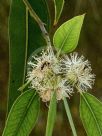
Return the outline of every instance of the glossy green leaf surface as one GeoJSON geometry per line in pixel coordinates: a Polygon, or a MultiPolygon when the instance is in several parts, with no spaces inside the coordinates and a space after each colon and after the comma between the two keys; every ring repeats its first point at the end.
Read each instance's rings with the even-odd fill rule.
{"type": "MultiPolygon", "coordinates": [[[[34,21],[26,10],[26,8],[23,2],[23,0],[12,0],[10,13],[9,20],[9,35],[10,41],[9,50],[10,66],[9,71],[10,69],[9,80],[9,90],[8,97],[9,95],[8,102],[8,113],[14,101],[20,94],[20,92],[16,90],[24,83],[26,70],[26,63],[28,58],[31,54],[35,50],[40,47],[45,45],[45,42],[42,36],[42,34],[39,27],[35,21],[34,21]]],[[[46,25],[46,28],[49,29],[49,24],[50,21],[48,8],[46,0],[29,0],[29,1],[33,8],[42,20],[46,25]]]]}
{"type": "Polygon", "coordinates": [[[22,0],[12,0],[10,13],[9,22],[9,36],[10,40],[9,51],[9,57],[10,63],[9,71],[10,69],[9,78],[9,92],[8,111],[10,110],[11,106],[16,98],[20,95],[20,92],[16,90],[23,84],[24,80],[25,68],[25,64],[26,48],[27,50],[26,43],[26,10],[22,0]]]}
{"type": "Polygon", "coordinates": [[[54,92],[52,98],[53,99],[51,99],[49,107],[48,115],[46,128],[46,132],[45,136],[52,136],[53,129],[55,121],[56,115],[56,107],[57,105],[56,100],[56,96],[54,92]]]}
{"type": "Polygon", "coordinates": [[[57,24],[62,12],[64,5],[64,0],[54,0],[55,11],[55,15],[54,24],[55,26],[57,24]]]}
{"type": "Polygon", "coordinates": [[[77,16],[71,19],[60,26],[55,33],[53,39],[53,43],[57,51],[60,52],[65,53],[72,52],[77,46],[80,34],[81,28],[83,23],[84,17],[84,15],[79,15],[81,16],[77,16]]]}
{"type": "Polygon", "coordinates": [[[86,93],[85,93],[81,96],[80,105],[80,116],[83,123],[83,124],[88,136],[102,136],[102,104],[97,98],[90,94],[86,93]]]}
{"type": "Polygon", "coordinates": [[[14,103],[9,113],[6,123],[5,128],[3,134],[3,136],[29,136],[29,135],[37,120],[40,107],[40,103],[38,95],[35,94],[35,91],[31,90],[24,92],[21,96],[20,95],[14,103]]]}

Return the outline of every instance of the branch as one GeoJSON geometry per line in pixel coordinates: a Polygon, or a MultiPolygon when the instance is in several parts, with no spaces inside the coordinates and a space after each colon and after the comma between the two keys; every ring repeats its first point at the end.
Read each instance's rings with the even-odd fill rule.
{"type": "Polygon", "coordinates": [[[46,29],[45,30],[45,25],[35,12],[28,1],[29,0],[23,0],[23,1],[25,5],[28,9],[30,13],[30,14],[38,24],[42,32],[44,38],[48,46],[51,46],[51,42],[49,36],[49,35],[46,29]]]}

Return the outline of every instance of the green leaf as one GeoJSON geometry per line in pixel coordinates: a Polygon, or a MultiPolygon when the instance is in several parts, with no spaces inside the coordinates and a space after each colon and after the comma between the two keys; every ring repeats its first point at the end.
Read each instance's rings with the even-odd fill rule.
{"type": "Polygon", "coordinates": [[[84,126],[88,136],[102,136],[102,103],[96,98],[92,95],[87,93],[83,93],[85,94],[81,95],[80,108],[80,116],[82,120],[84,126]]]}
{"type": "Polygon", "coordinates": [[[65,53],[72,52],[76,47],[78,43],[79,38],[81,29],[83,23],[84,15],[79,15],[81,16],[77,16],[66,22],[59,27],[55,33],[53,39],[53,43],[56,49],[59,53],[60,55],[60,52],[65,53]]]}
{"type": "Polygon", "coordinates": [[[64,5],[64,0],[54,0],[55,11],[55,15],[54,24],[55,26],[57,24],[62,12],[64,5]]]}
{"type": "Polygon", "coordinates": [[[25,68],[25,63],[26,57],[25,59],[26,53],[26,48],[27,50],[26,43],[26,10],[24,5],[22,1],[23,0],[12,0],[10,13],[9,22],[9,33],[10,37],[9,53],[10,65],[9,84],[9,92],[8,111],[9,111],[14,101],[20,94],[19,90],[18,92],[17,89],[23,84],[24,80],[25,68]]]}
{"type": "Polygon", "coordinates": [[[3,136],[27,136],[29,135],[37,120],[40,107],[40,103],[38,95],[36,95],[34,90],[31,90],[24,92],[21,96],[20,95],[14,103],[9,113],[6,123],[5,128],[3,134],[3,136]]]}
{"type": "MultiPolygon", "coordinates": [[[[9,52],[10,60],[10,68],[9,81],[8,106],[8,113],[12,105],[15,100],[20,94],[20,92],[16,90],[23,85],[25,78],[26,65],[27,59],[35,49],[45,45],[45,42],[43,38],[39,27],[35,21],[31,17],[28,13],[23,2],[23,0],[12,0],[10,13],[9,20],[9,27],[10,43],[9,48],[10,48],[9,52]]],[[[48,8],[46,0],[29,0],[33,8],[46,25],[47,29],[48,31],[49,29],[49,27],[50,21],[48,8]]]]}
{"type": "Polygon", "coordinates": [[[56,104],[57,106],[56,101],[56,95],[57,94],[53,93],[52,98],[50,102],[50,104],[48,114],[47,124],[46,129],[46,136],[52,136],[53,129],[55,121],[56,115],[56,104]]]}

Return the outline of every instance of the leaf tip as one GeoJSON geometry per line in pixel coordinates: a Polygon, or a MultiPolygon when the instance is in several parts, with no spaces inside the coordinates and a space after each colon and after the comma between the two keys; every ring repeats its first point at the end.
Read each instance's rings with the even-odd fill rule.
{"type": "Polygon", "coordinates": [[[82,18],[82,20],[84,20],[86,13],[83,14],[79,16],[83,17],[82,18]]]}

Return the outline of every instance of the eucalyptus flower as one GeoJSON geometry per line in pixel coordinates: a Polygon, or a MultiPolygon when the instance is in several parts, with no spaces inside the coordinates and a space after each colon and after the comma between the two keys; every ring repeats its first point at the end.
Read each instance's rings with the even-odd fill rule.
{"type": "Polygon", "coordinates": [[[46,49],[41,51],[40,55],[35,55],[37,56],[33,55],[31,57],[31,61],[28,62],[28,67],[27,76],[27,80],[30,80],[35,81],[35,83],[32,84],[35,86],[39,84],[37,83],[36,82],[40,82],[44,80],[46,76],[47,78],[48,74],[49,76],[55,74],[57,74],[58,70],[59,72],[57,65],[56,67],[57,63],[57,60],[51,47],[49,47],[46,49]],[[56,68],[57,66],[57,70],[56,68]]]}
{"type": "Polygon", "coordinates": [[[52,94],[53,91],[57,92],[56,93],[56,99],[59,100],[63,99],[63,97],[69,97],[72,93],[73,91],[69,84],[68,85],[65,79],[63,79],[63,78],[60,71],[60,66],[59,61],[55,54],[54,53],[52,48],[50,47],[46,48],[48,49],[42,50],[42,51],[39,56],[36,55],[35,57],[33,54],[31,61],[28,62],[28,66],[27,79],[29,81],[31,81],[30,86],[30,88],[32,88],[36,89],[40,96],[44,102],[50,101],[52,94]]]}
{"type": "Polygon", "coordinates": [[[51,71],[51,70],[55,72],[56,74],[57,72],[57,71],[55,67],[56,64],[57,66],[57,60],[53,52],[52,48],[48,47],[47,49],[41,51],[40,55],[35,55],[37,56],[33,55],[32,55],[30,60],[32,60],[28,62],[28,77],[32,78],[37,77],[42,79],[44,77],[44,73],[45,75],[47,71],[51,71]]]}
{"type": "Polygon", "coordinates": [[[92,71],[90,62],[87,60],[85,60],[84,56],[79,57],[78,54],[79,53],[71,53],[70,56],[66,55],[65,56],[61,58],[57,58],[53,51],[54,50],[50,47],[46,48],[48,49],[42,50],[42,51],[39,56],[36,55],[35,57],[33,54],[31,61],[28,62],[29,70],[28,68],[27,79],[29,81],[31,81],[30,86],[30,88],[35,88],[44,102],[50,101],[52,94],[53,91],[57,92],[56,93],[56,99],[59,100],[63,99],[63,97],[69,97],[69,99],[71,94],[72,96],[73,91],[73,87],[75,87],[81,92],[87,91],[88,89],[92,89],[92,85],[94,84],[95,76],[95,75],[91,73],[92,71]]]}
{"type": "Polygon", "coordinates": [[[65,76],[68,81],[73,87],[77,87],[79,89],[77,90],[84,91],[82,92],[89,90],[87,89],[92,89],[92,85],[94,84],[95,76],[95,75],[91,73],[92,71],[91,65],[89,61],[87,60],[85,60],[84,56],[79,57],[78,54],[79,53],[73,52],[75,53],[71,53],[70,56],[66,55],[64,57],[61,61],[61,68],[62,74],[63,72],[65,76]]]}

